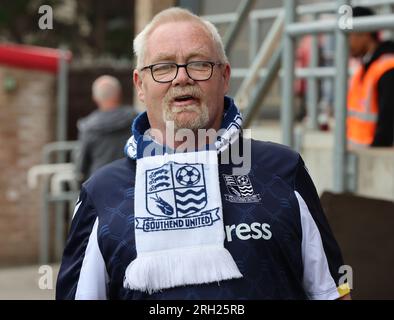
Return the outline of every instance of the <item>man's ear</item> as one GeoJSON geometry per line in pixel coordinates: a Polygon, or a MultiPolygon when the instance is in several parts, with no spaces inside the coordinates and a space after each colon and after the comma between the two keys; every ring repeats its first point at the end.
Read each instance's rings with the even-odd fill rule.
{"type": "Polygon", "coordinates": [[[224,67],[223,74],[222,73],[224,84],[224,94],[228,94],[227,93],[229,90],[229,85],[231,73],[231,67],[229,63],[226,63],[224,67]]]}
{"type": "Polygon", "coordinates": [[[143,103],[145,103],[144,98],[144,94],[142,86],[142,79],[140,75],[138,70],[136,68],[133,72],[133,82],[135,87],[137,91],[137,93],[139,100],[143,103]]]}

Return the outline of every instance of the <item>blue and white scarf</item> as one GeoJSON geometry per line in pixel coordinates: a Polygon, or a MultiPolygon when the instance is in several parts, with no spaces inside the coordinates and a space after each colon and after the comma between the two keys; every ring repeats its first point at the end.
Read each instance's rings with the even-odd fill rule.
{"type": "Polygon", "coordinates": [[[223,152],[234,140],[239,138],[242,122],[242,118],[232,99],[225,97],[225,109],[222,125],[224,132],[217,140],[214,146],[201,151],[176,153],[161,146],[163,152],[153,152],[146,155],[146,148],[152,149],[152,143],[158,145],[146,133],[150,128],[146,112],[139,115],[133,123],[133,135],[126,144],[125,151],[127,156],[137,161],[134,204],[135,222],[135,235],[137,258],[130,263],[125,272],[124,287],[149,293],[178,286],[208,283],[242,277],[230,253],[224,246],[225,235],[224,231],[222,206],[218,173],[218,153],[223,152]]]}

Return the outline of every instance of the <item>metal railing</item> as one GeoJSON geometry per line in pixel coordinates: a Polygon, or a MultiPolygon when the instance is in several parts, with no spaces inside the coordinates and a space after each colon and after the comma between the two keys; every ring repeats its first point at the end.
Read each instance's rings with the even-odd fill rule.
{"type": "Polygon", "coordinates": [[[45,145],[43,149],[42,160],[42,164],[34,166],[28,170],[28,186],[31,188],[36,188],[40,179],[42,183],[40,226],[39,257],[40,263],[45,264],[49,262],[50,258],[50,253],[51,217],[54,217],[55,225],[55,257],[58,262],[60,260],[64,248],[66,220],[71,217],[73,209],[79,193],[79,187],[78,178],[75,171],[75,164],[76,155],[79,149],[79,142],[75,141],[60,141],[45,145]]]}
{"type": "MultiPolygon", "coordinates": [[[[262,44],[260,48],[254,57],[249,69],[235,96],[235,100],[238,106],[243,110],[245,106],[249,106],[249,110],[251,108],[250,97],[256,85],[259,81],[259,71],[267,62],[271,58],[275,51],[278,51],[278,42],[280,45],[280,38],[282,34],[283,30],[283,14],[279,14],[273,23],[271,28],[265,40],[262,44]]],[[[275,80],[273,76],[271,80],[275,80]]],[[[276,73],[273,75],[276,76],[276,73]]]]}
{"type": "MultiPolygon", "coordinates": [[[[333,165],[334,169],[334,184],[333,188],[335,192],[342,192],[346,191],[347,161],[348,156],[346,146],[346,101],[348,74],[348,50],[347,35],[349,32],[366,31],[375,31],[388,28],[394,28],[394,14],[355,18],[352,19],[351,27],[346,26],[342,26],[340,22],[342,17],[340,9],[351,4],[350,0],[337,0],[335,4],[336,15],[336,19],[310,22],[296,22],[296,1],[290,1],[284,0],[285,14],[285,25],[283,61],[283,88],[281,118],[283,137],[283,142],[290,146],[294,146],[293,137],[294,122],[293,117],[294,104],[292,92],[295,75],[294,66],[294,42],[296,37],[307,35],[323,33],[334,33],[336,41],[335,70],[335,100],[334,104],[335,112],[334,153],[333,165]]],[[[378,5],[393,4],[393,1],[382,1],[369,2],[353,1],[353,3],[368,5],[378,5]]]]}
{"type": "MultiPolygon", "coordinates": [[[[335,85],[334,104],[335,118],[336,122],[334,136],[334,157],[333,161],[334,173],[334,191],[341,192],[346,191],[347,163],[349,156],[346,149],[346,104],[347,82],[349,73],[348,64],[347,33],[355,31],[373,31],[394,28],[394,14],[389,14],[367,17],[354,18],[352,22],[352,29],[340,28],[339,23],[340,18],[339,7],[349,5],[358,5],[384,8],[385,13],[391,13],[391,6],[394,5],[394,0],[357,0],[349,1],[341,0],[303,5],[297,5],[297,0],[283,0],[283,8],[252,10],[249,14],[250,33],[249,52],[250,68],[256,68],[255,58],[264,43],[259,46],[259,23],[265,19],[275,19],[282,11],[285,15],[285,25],[282,44],[282,60],[278,63],[272,58],[267,68],[259,66],[259,70],[236,68],[232,70],[232,77],[245,78],[253,72],[256,86],[251,94],[251,100],[244,112],[246,125],[250,124],[250,120],[256,113],[269,87],[269,83],[264,83],[264,79],[269,78],[269,82],[273,81],[273,75],[281,65],[282,69],[277,72],[282,79],[282,93],[281,118],[282,142],[294,148],[294,104],[293,83],[296,78],[307,78],[307,84],[306,99],[307,103],[308,121],[307,126],[312,129],[317,129],[318,106],[319,102],[317,79],[322,78],[333,78],[335,85]],[[318,65],[319,45],[317,36],[323,33],[334,34],[336,43],[335,62],[334,67],[322,67],[318,65]],[[310,63],[308,68],[295,68],[295,38],[307,35],[312,36],[310,63]],[[312,21],[308,22],[297,22],[297,18],[301,15],[309,15],[312,21]],[[333,19],[318,20],[321,14],[333,14],[333,19]]],[[[245,19],[246,15],[244,11],[241,20],[239,13],[204,16],[214,23],[229,23],[233,26],[237,23],[238,29],[245,19]]],[[[230,38],[231,43],[235,37],[235,32],[230,38]]]]}

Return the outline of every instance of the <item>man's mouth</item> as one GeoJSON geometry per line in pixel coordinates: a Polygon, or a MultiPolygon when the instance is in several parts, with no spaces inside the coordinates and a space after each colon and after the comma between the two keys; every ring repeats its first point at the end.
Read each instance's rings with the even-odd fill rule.
{"type": "Polygon", "coordinates": [[[191,95],[181,95],[183,96],[178,96],[173,99],[174,105],[177,106],[185,106],[197,103],[199,99],[191,95]]]}

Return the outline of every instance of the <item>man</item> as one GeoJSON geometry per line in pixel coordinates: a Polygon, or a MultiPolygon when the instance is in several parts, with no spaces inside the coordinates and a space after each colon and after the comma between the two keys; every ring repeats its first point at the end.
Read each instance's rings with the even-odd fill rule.
{"type": "Polygon", "coordinates": [[[90,177],[93,172],[104,165],[123,157],[123,147],[129,137],[131,128],[130,124],[136,115],[132,108],[121,106],[122,95],[120,82],[112,76],[105,75],[96,79],[92,86],[92,98],[97,105],[98,109],[86,117],[78,121],[79,139],[81,143],[81,147],[77,163],[77,171],[80,175],[82,182],[90,177]]]}
{"type": "MultiPolygon", "coordinates": [[[[361,59],[361,65],[356,71],[352,78],[348,93],[348,103],[347,136],[349,145],[360,146],[364,146],[381,147],[393,145],[394,123],[394,43],[390,41],[382,42],[380,41],[377,33],[363,32],[354,32],[349,34],[350,52],[351,56],[357,58],[361,59]]],[[[371,9],[363,7],[355,7],[353,10],[353,17],[370,16],[374,14],[371,9]]]]}
{"type": "Polygon", "coordinates": [[[241,129],[242,118],[232,99],[225,96],[229,86],[230,68],[219,34],[213,25],[183,9],[172,8],[160,12],[134,40],[134,48],[137,58],[137,67],[134,73],[134,82],[139,98],[147,107],[147,112],[139,115],[133,124],[133,135],[126,147],[128,158],[118,161],[96,173],[83,187],[75,212],[57,283],[57,299],[335,299],[348,295],[348,285],[339,283],[339,268],[343,264],[340,251],[328,225],[312,182],[299,155],[284,146],[242,138],[241,129]],[[241,144],[242,158],[250,158],[251,167],[247,173],[239,173],[231,155],[241,144]],[[220,132],[214,141],[203,129],[220,132]]]}

